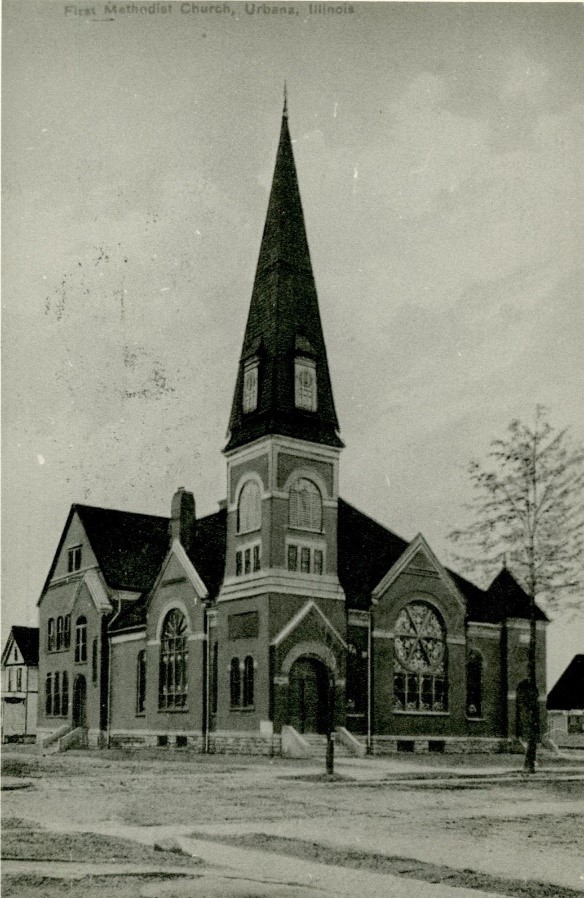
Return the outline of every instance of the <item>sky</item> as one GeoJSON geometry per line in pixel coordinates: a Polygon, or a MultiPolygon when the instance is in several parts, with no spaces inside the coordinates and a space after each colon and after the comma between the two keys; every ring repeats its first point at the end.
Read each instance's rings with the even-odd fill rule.
{"type": "MultiPolygon", "coordinates": [[[[448,532],[468,520],[463,507],[471,498],[466,469],[471,458],[481,458],[514,417],[531,421],[537,402],[548,406],[551,422],[584,439],[583,380],[584,306],[582,284],[584,138],[581,4],[333,4],[334,14],[320,4],[200,3],[139,3],[153,12],[125,12],[126,4],[7,1],[3,8],[3,183],[2,276],[3,298],[3,637],[13,623],[36,625],[36,604],[71,503],[76,502],[168,515],[172,493],[181,484],[195,493],[198,515],[214,511],[225,494],[225,435],[277,147],[284,79],[288,86],[290,125],[342,439],[341,492],[344,498],[409,540],[421,531],[441,560],[449,562],[448,532]]],[[[584,620],[559,617],[549,626],[549,687],[576,652],[584,652],[584,620]]]]}

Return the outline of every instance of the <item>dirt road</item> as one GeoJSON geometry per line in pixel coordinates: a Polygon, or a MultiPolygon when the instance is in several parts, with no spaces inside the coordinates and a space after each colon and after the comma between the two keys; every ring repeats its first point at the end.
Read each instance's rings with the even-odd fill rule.
{"type": "Polygon", "coordinates": [[[326,781],[319,763],[200,756],[184,752],[74,752],[44,758],[28,750],[6,749],[3,761],[3,895],[18,898],[104,898],[115,893],[119,898],[230,895],[260,896],[381,895],[449,898],[507,895],[513,898],[567,898],[584,893],[584,765],[576,760],[548,762],[532,780],[520,775],[521,759],[510,757],[442,758],[338,759],[336,781],[326,781]]]}

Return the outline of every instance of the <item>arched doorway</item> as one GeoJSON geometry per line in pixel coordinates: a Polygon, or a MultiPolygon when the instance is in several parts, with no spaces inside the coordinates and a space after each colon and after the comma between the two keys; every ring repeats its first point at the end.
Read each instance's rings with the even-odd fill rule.
{"type": "Polygon", "coordinates": [[[72,715],[73,728],[86,726],[86,681],[84,675],[78,675],[75,680],[73,692],[72,715]]]}
{"type": "Polygon", "coordinates": [[[326,666],[320,661],[313,657],[302,656],[295,661],[290,670],[289,679],[289,692],[288,715],[289,722],[299,733],[326,733],[329,713],[329,676],[326,666]]]}

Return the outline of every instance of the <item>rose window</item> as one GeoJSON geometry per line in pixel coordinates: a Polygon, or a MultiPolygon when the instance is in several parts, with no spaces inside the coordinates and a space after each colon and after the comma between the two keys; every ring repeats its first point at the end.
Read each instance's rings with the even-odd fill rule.
{"type": "Polygon", "coordinates": [[[401,712],[445,712],[447,708],[446,651],[445,633],[439,618],[429,605],[419,602],[414,602],[402,609],[396,622],[394,633],[394,710],[401,712]]]}

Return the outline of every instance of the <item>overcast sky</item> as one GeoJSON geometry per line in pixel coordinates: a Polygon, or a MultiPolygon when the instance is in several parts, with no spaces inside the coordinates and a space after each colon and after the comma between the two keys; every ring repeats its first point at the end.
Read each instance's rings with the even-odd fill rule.
{"type": "MultiPolygon", "coordinates": [[[[3,634],[12,623],[36,624],[36,602],[72,501],[167,515],[172,493],[180,484],[194,491],[200,515],[214,510],[225,493],[225,434],[276,152],[284,78],[288,83],[291,130],[342,436],[341,495],[408,539],[421,530],[441,559],[448,560],[445,533],[465,520],[460,506],[470,498],[464,469],[514,417],[530,419],[538,401],[549,406],[552,422],[584,437],[583,384],[582,196],[583,154],[582,5],[346,4],[338,14],[309,13],[308,4],[292,5],[293,14],[266,14],[261,4],[225,4],[224,12],[203,14],[177,2],[168,13],[115,13],[97,1],[92,15],[77,15],[64,3],[8,1],[3,10],[3,634]]],[[[584,651],[584,624],[555,621],[549,637],[550,686],[576,651],[584,651]]]]}

